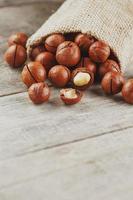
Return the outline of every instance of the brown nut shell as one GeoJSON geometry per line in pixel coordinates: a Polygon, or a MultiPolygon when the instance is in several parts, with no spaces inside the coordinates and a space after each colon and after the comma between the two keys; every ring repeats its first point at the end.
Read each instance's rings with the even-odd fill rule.
{"type": "Polygon", "coordinates": [[[125,101],[130,104],[133,104],[133,79],[130,79],[126,81],[122,89],[122,95],[125,101]]]}
{"type": "Polygon", "coordinates": [[[86,57],[82,57],[80,61],[76,67],[76,68],[80,68],[81,67],[85,68],[91,72],[95,74],[94,75],[96,74],[97,70],[97,66],[96,65],[90,58],[86,57]]]}
{"type": "Polygon", "coordinates": [[[71,75],[70,70],[66,67],[62,65],[57,65],[53,67],[52,67],[49,72],[48,75],[48,77],[52,83],[55,87],[63,87],[67,85],[71,77],[71,75]]]}
{"type": "Polygon", "coordinates": [[[85,68],[76,68],[72,73],[71,77],[71,81],[73,85],[73,87],[80,90],[84,90],[91,86],[94,82],[94,74],[87,69],[85,68]],[[81,74],[83,75],[83,76],[80,77],[76,80],[78,81],[75,81],[75,77],[80,74],[81,74]],[[89,79],[88,80],[86,83],[86,79],[84,76],[83,78],[84,75],[85,73],[89,79]],[[83,79],[85,78],[85,82],[82,81],[84,81],[83,79]]]}
{"type": "Polygon", "coordinates": [[[50,90],[47,84],[45,83],[35,83],[33,84],[32,84],[28,90],[29,97],[34,104],[41,104],[47,101],[48,101],[48,100],[50,96],[50,90]]]}
{"type": "Polygon", "coordinates": [[[55,55],[51,54],[53,53],[48,52],[44,52],[40,54],[39,54],[36,59],[36,61],[40,62],[44,67],[45,68],[47,72],[54,66],[55,66],[57,62],[56,63],[55,55]]]}
{"type": "Polygon", "coordinates": [[[9,47],[5,53],[4,57],[6,61],[10,66],[14,68],[21,67],[25,62],[27,58],[27,56],[26,51],[24,47],[20,45],[13,45],[9,47]]]}
{"type": "Polygon", "coordinates": [[[102,80],[101,85],[104,92],[109,95],[114,95],[120,92],[121,92],[123,85],[125,81],[123,76],[121,76],[123,75],[117,72],[109,72],[107,73],[106,73],[102,80]]]}
{"type": "Polygon", "coordinates": [[[56,33],[58,34],[53,34],[47,37],[45,41],[45,46],[46,50],[50,52],[55,54],[58,46],[65,41],[65,37],[61,34],[56,33]]]}
{"type": "Polygon", "coordinates": [[[21,32],[17,32],[19,33],[12,34],[9,38],[8,41],[8,45],[11,46],[15,44],[20,45],[24,47],[26,46],[26,44],[28,37],[25,33],[21,32]]]}
{"type": "Polygon", "coordinates": [[[118,73],[122,72],[121,71],[120,67],[117,62],[113,61],[115,60],[108,59],[106,62],[102,63],[99,67],[98,73],[101,79],[102,78],[103,78],[106,73],[110,71],[120,72],[118,73]]]}
{"type": "Polygon", "coordinates": [[[106,61],[110,55],[110,48],[108,44],[106,42],[102,41],[97,41],[93,43],[90,47],[89,52],[89,56],[93,61],[98,63],[102,63],[106,61]]]}
{"type": "Polygon", "coordinates": [[[56,54],[56,58],[57,62],[61,65],[64,65],[68,67],[72,67],[76,65],[77,65],[77,64],[80,60],[81,59],[81,55],[79,47],[74,42],[68,41],[66,41],[64,42],[58,46],[56,54]]]}
{"type": "Polygon", "coordinates": [[[69,88],[65,88],[67,89],[62,89],[60,92],[60,97],[63,102],[67,105],[72,105],[78,103],[81,99],[83,95],[84,94],[80,91],[75,89],[69,88]],[[69,90],[75,90],[75,94],[76,94],[75,98],[66,97],[65,95],[65,91],[66,92],[69,90]]]}
{"type": "Polygon", "coordinates": [[[32,61],[36,61],[35,60],[39,54],[45,51],[45,49],[43,45],[39,45],[41,46],[34,47],[31,52],[29,56],[32,61]]]}
{"type": "Polygon", "coordinates": [[[26,87],[30,87],[33,84],[35,83],[44,82],[46,78],[46,71],[41,63],[37,62],[31,62],[27,64],[26,64],[23,69],[22,74],[22,78],[23,82],[28,86],[26,87]]]}
{"type": "Polygon", "coordinates": [[[88,53],[90,47],[95,41],[94,37],[93,37],[90,35],[80,33],[80,34],[77,35],[75,39],[75,43],[79,46],[80,49],[83,54],[86,53],[88,53]]]}

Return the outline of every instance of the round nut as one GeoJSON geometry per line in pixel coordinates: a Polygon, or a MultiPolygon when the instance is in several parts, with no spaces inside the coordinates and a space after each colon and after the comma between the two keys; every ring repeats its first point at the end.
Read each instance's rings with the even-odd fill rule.
{"type": "Polygon", "coordinates": [[[76,68],[80,68],[81,67],[85,68],[91,72],[95,75],[97,70],[96,64],[89,58],[87,57],[82,57],[80,61],[76,67],[76,68]]]}
{"type": "Polygon", "coordinates": [[[102,63],[99,67],[98,73],[101,79],[102,78],[103,78],[106,73],[110,71],[121,72],[120,66],[117,64],[118,63],[113,60],[108,59],[105,63],[102,63]]]}
{"type": "Polygon", "coordinates": [[[64,42],[58,46],[56,54],[56,59],[59,64],[64,65],[68,67],[72,67],[76,65],[78,65],[76,64],[80,61],[81,55],[79,47],[77,46],[78,45],[70,41],[66,41],[64,42]]]}
{"type": "Polygon", "coordinates": [[[36,83],[32,84],[28,90],[29,97],[32,101],[34,104],[41,104],[47,101],[48,101],[48,100],[50,96],[50,90],[47,84],[45,83],[36,83]]]}
{"type": "Polygon", "coordinates": [[[4,57],[6,61],[10,66],[14,68],[21,67],[25,62],[27,58],[27,56],[26,51],[24,47],[20,45],[13,45],[9,47],[5,53],[4,57]]]}
{"type": "Polygon", "coordinates": [[[45,41],[45,47],[47,50],[48,51],[55,54],[58,46],[65,41],[65,37],[61,34],[53,34],[49,36],[48,36],[45,41]]]}
{"type": "Polygon", "coordinates": [[[26,44],[28,37],[25,33],[21,32],[17,32],[19,33],[12,34],[9,38],[8,41],[8,45],[11,46],[15,44],[20,45],[24,47],[26,46],[26,44]]]}
{"type": "Polygon", "coordinates": [[[69,81],[71,76],[70,71],[67,67],[61,65],[57,65],[53,67],[52,67],[49,72],[48,75],[48,77],[55,87],[62,87],[66,86],[69,81]]]}
{"type": "Polygon", "coordinates": [[[46,78],[46,71],[41,63],[37,62],[31,62],[27,64],[26,64],[23,69],[22,74],[22,78],[23,82],[28,86],[26,87],[30,87],[33,84],[35,83],[44,82],[46,78]]]}
{"type": "Polygon", "coordinates": [[[122,89],[124,82],[125,81],[123,76],[120,73],[116,72],[110,72],[106,73],[102,80],[101,85],[103,90],[106,94],[113,95],[119,93],[122,89]]]}
{"type": "Polygon", "coordinates": [[[44,46],[40,45],[41,46],[34,47],[31,52],[29,56],[32,61],[35,61],[36,57],[41,53],[45,51],[45,50],[44,46]]]}
{"type": "Polygon", "coordinates": [[[94,37],[93,37],[90,35],[80,33],[80,34],[77,35],[75,39],[75,43],[79,46],[82,53],[85,54],[83,53],[88,53],[90,47],[94,42],[95,41],[94,37]]]}
{"type": "Polygon", "coordinates": [[[133,79],[130,79],[126,81],[122,89],[122,95],[125,101],[130,104],[133,104],[133,79]]]}
{"type": "Polygon", "coordinates": [[[97,41],[91,45],[89,51],[89,55],[90,57],[94,62],[101,63],[105,62],[108,58],[110,54],[110,48],[108,44],[103,41],[97,41]]]}
{"type": "Polygon", "coordinates": [[[94,80],[94,74],[85,68],[79,68],[75,69],[72,73],[72,77],[71,80],[74,87],[81,90],[84,90],[93,84],[94,80]]]}
{"type": "Polygon", "coordinates": [[[56,61],[55,57],[52,53],[48,52],[44,52],[40,54],[39,54],[36,59],[36,61],[40,62],[44,67],[45,68],[47,72],[54,66],[56,65],[56,61]]]}
{"type": "Polygon", "coordinates": [[[80,91],[72,88],[65,88],[67,89],[62,89],[60,92],[60,97],[63,102],[68,105],[70,105],[78,103],[81,99],[83,95],[84,94],[80,91]]]}

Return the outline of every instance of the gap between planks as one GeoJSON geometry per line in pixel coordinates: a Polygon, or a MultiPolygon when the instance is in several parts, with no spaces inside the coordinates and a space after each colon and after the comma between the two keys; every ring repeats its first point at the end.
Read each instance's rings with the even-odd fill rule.
{"type": "MultiPolygon", "coordinates": [[[[67,107],[57,98],[58,90],[54,90],[52,97],[49,102],[45,105],[40,106],[36,107],[30,102],[28,102],[28,97],[26,93],[13,95],[13,96],[2,98],[0,100],[1,109],[1,113],[4,113],[0,117],[0,138],[1,154],[0,152],[1,161],[12,157],[19,156],[49,148],[54,148],[58,146],[73,143],[91,138],[97,137],[103,134],[115,133],[116,131],[122,132],[126,130],[132,131],[132,126],[133,121],[132,116],[132,111],[131,107],[123,103],[123,101],[114,102],[111,100],[104,97],[97,96],[97,94],[86,93],[86,96],[80,104],[72,107],[67,107]],[[104,108],[101,111],[101,106],[104,108]],[[8,126],[6,125],[8,120],[8,126]],[[35,118],[32,116],[36,116],[35,118]]],[[[98,87],[96,91],[99,91],[98,87]]]]}
{"type": "MultiPolygon", "coordinates": [[[[111,131],[105,132],[95,135],[82,138],[73,140],[71,141],[58,144],[49,146],[43,148],[43,147],[39,149],[39,148],[34,150],[18,154],[14,157],[12,157],[8,158],[8,159],[13,158],[21,157],[27,155],[34,153],[40,152],[45,150],[57,148],[65,146],[70,144],[79,143],[86,140],[90,140],[96,138],[101,137],[105,135],[111,135],[116,134],[122,131],[129,130],[133,128],[133,126],[129,126],[122,128],[113,130],[111,131]]],[[[7,159],[3,159],[2,161],[7,160],[7,159]]]]}
{"type": "Polygon", "coordinates": [[[0,189],[0,197],[6,200],[9,199],[21,199],[19,200],[38,199],[52,199],[61,199],[66,200],[66,196],[76,200],[87,199],[89,198],[95,200],[100,199],[116,200],[116,198],[122,200],[129,199],[133,193],[132,186],[132,162],[133,140],[132,133],[126,130],[122,133],[116,134],[111,137],[107,135],[102,138],[94,138],[91,142],[88,140],[78,143],[67,145],[64,147],[58,147],[58,149],[54,149],[37,153],[32,155],[27,155],[21,158],[10,159],[0,163],[0,174],[1,178],[0,189]],[[129,198],[125,198],[124,194],[128,195],[129,198]],[[51,192],[48,191],[49,188],[51,192]],[[56,197],[53,195],[56,194],[56,197]]]}

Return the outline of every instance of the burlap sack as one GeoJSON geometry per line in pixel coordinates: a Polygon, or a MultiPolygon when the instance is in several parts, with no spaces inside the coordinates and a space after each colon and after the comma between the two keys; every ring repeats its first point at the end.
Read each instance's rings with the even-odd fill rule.
{"type": "Polygon", "coordinates": [[[120,62],[123,72],[126,67],[130,66],[133,61],[133,0],[66,0],[64,4],[59,8],[57,12],[52,15],[42,26],[38,31],[29,38],[27,45],[28,49],[28,53],[30,53],[32,48],[37,45],[43,42],[48,35],[52,33],[59,32],[63,33],[70,32],[79,32],[91,34],[97,38],[107,41],[117,56],[120,62]]]}

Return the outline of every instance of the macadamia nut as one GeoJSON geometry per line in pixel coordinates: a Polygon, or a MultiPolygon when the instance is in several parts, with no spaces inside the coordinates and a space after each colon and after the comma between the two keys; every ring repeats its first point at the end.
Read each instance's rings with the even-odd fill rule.
{"type": "Polygon", "coordinates": [[[75,76],[73,81],[76,86],[83,86],[89,83],[89,82],[91,78],[89,74],[88,73],[80,72],[79,73],[78,72],[76,76],[75,76]]]}

